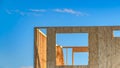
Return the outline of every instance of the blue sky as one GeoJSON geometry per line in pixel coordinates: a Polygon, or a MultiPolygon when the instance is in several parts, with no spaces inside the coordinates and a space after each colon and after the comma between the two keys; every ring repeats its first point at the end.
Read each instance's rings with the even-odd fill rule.
{"type": "Polygon", "coordinates": [[[120,1],[118,0],[0,0],[0,68],[32,68],[33,64],[33,28],[36,26],[103,26],[120,25],[120,1]]]}

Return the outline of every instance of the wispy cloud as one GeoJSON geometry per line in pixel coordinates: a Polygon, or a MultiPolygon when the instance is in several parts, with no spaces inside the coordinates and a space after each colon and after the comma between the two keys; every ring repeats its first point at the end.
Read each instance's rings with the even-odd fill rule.
{"type": "Polygon", "coordinates": [[[7,9],[6,10],[7,14],[12,14],[12,12],[7,9]]]}
{"type": "Polygon", "coordinates": [[[27,16],[33,15],[34,16],[39,16],[44,13],[49,12],[53,12],[62,13],[66,13],[78,16],[88,16],[88,14],[86,13],[80,12],[82,11],[77,11],[72,9],[64,8],[65,9],[61,9],[57,8],[59,9],[48,9],[50,10],[44,9],[27,9],[26,11],[24,10],[25,11],[17,9],[13,10],[8,10],[7,8],[6,12],[9,14],[18,14],[22,16],[28,15],[27,16]]]}
{"type": "Polygon", "coordinates": [[[27,13],[22,11],[21,11],[17,9],[15,10],[8,10],[7,8],[6,12],[9,14],[19,14],[23,16],[27,13]]]}
{"type": "Polygon", "coordinates": [[[48,10],[42,9],[29,9],[30,11],[35,12],[46,12],[48,10]]]}
{"type": "Polygon", "coordinates": [[[19,68],[33,68],[33,66],[22,66],[19,68]]]}
{"type": "Polygon", "coordinates": [[[6,13],[11,15],[12,14],[18,14],[22,16],[30,16],[30,15],[35,16],[39,16],[43,13],[40,12],[45,12],[47,10],[41,9],[29,9],[26,11],[21,10],[17,9],[13,10],[8,10],[7,8],[6,13]]]}
{"type": "Polygon", "coordinates": [[[54,9],[53,11],[61,13],[66,13],[73,14],[77,16],[87,16],[88,14],[80,12],[81,11],[76,11],[72,9],[68,9],[67,8],[63,9],[54,9]]]}

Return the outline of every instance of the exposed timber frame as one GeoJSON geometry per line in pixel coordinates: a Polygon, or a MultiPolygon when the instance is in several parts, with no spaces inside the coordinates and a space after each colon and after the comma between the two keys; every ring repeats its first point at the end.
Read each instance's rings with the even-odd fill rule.
{"type": "Polygon", "coordinates": [[[46,50],[46,64],[45,68],[115,68],[120,67],[120,59],[119,60],[118,58],[118,56],[120,57],[120,37],[115,37],[114,39],[113,34],[113,30],[120,30],[120,26],[92,26],[88,27],[90,26],[84,26],[86,27],[83,26],[79,27],[81,26],[78,26],[74,27],[35,27],[34,30],[34,68],[41,68],[40,58],[38,49],[41,49],[39,48],[38,47],[38,41],[39,41],[37,37],[39,36],[37,30],[40,29],[44,28],[47,29],[47,35],[46,42],[47,40],[46,45],[47,45],[46,50]],[[89,52],[89,61],[88,65],[84,66],[65,66],[67,65],[60,66],[56,66],[56,34],[58,33],[88,33],[89,38],[88,47],[75,47],[77,46],[69,47],[62,47],[65,48],[72,48],[72,52],[74,53],[75,52],[89,52]],[[116,60],[116,59],[118,59],[118,60],[116,60]],[[116,61],[115,63],[115,59],[116,61]]]}

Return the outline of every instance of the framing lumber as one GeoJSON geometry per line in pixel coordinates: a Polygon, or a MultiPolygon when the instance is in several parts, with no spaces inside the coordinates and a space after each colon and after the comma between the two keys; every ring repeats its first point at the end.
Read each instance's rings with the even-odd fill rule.
{"type": "Polygon", "coordinates": [[[73,49],[72,47],[73,52],[89,52],[88,47],[74,47],[73,49]]]}
{"type": "Polygon", "coordinates": [[[65,26],[67,27],[63,26],[65,27],[35,27],[34,34],[34,68],[40,68],[39,65],[40,63],[39,62],[40,56],[38,59],[38,54],[40,53],[39,50],[40,49],[38,43],[40,40],[38,39],[39,35],[36,30],[37,29],[46,28],[47,30],[47,59],[46,57],[47,61],[46,68],[120,68],[120,60],[118,59],[120,55],[120,37],[114,37],[113,35],[113,31],[116,30],[120,30],[120,26],[84,26],[86,27],[82,26],[65,26]],[[75,51],[76,52],[89,52],[89,58],[88,65],[82,66],[83,65],[78,66],[70,65],[72,66],[65,65],[61,66],[57,66],[56,63],[56,34],[58,33],[88,33],[89,35],[88,47],[84,46],[64,46],[61,48],[72,48],[72,64],[74,64],[74,55],[73,57],[75,51]]]}

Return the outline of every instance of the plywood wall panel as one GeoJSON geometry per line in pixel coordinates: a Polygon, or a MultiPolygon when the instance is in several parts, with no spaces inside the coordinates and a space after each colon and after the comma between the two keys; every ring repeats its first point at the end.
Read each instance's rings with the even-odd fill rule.
{"type": "Polygon", "coordinates": [[[34,48],[35,52],[35,68],[46,68],[46,37],[41,33],[39,29],[35,29],[35,41],[36,39],[35,44],[35,48],[34,46],[35,50],[34,48]]]}
{"type": "Polygon", "coordinates": [[[98,29],[96,28],[91,28],[93,29],[89,29],[89,47],[88,45],[89,49],[89,68],[98,68],[98,49],[99,51],[98,46],[98,34],[97,33],[98,29]]]}
{"type": "Polygon", "coordinates": [[[63,66],[64,64],[64,60],[63,51],[61,46],[56,46],[56,65],[59,66],[63,66]]]}
{"type": "Polygon", "coordinates": [[[56,36],[55,29],[53,28],[48,28],[47,31],[47,68],[55,68],[56,66],[56,36]]]}
{"type": "Polygon", "coordinates": [[[120,54],[120,38],[114,38],[115,42],[114,42],[116,46],[115,48],[117,49],[115,49],[116,51],[115,50],[117,56],[118,55],[120,54]]]}
{"type": "MultiPolygon", "coordinates": [[[[112,55],[110,61],[111,59],[112,68],[120,68],[120,37],[114,37],[113,35],[112,40],[112,55]]],[[[116,26],[118,27],[111,27],[113,32],[115,30],[120,30],[120,26],[116,26]]]]}
{"type": "Polygon", "coordinates": [[[106,54],[106,45],[105,41],[106,43],[105,36],[105,28],[103,27],[98,27],[98,40],[99,54],[99,68],[106,68],[107,59],[106,54]]]}
{"type": "Polygon", "coordinates": [[[105,29],[105,36],[104,34],[105,38],[106,42],[105,41],[106,45],[106,58],[107,56],[106,68],[111,68],[112,67],[111,60],[108,59],[111,58],[112,54],[112,28],[110,27],[104,27],[105,29]]]}
{"type": "Polygon", "coordinates": [[[112,56],[111,57],[116,55],[116,48],[115,39],[112,35],[111,47],[112,49],[111,54],[112,56]]]}
{"type": "Polygon", "coordinates": [[[111,68],[112,66],[111,67],[112,63],[111,65],[111,60],[108,60],[111,58],[112,54],[112,31],[111,27],[99,27],[98,30],[99,31],[98,34],[98,40],[99,44],[98,42],[99,50],[99,68],[111,68]]]}
{"type": "Polygon", "coordinates": [[[112,56],[111,60],[112,62],[112,68],[120,68],[120,54],[115,56],[112,56]]]}
{"type": "Polygon", "coordinates": [[[38,45],[39,53],[40,58],[39,56],[41,64],[41,68],[46,68],[46,53],[47,49],[46,42],[46,36],[44,36],[42,32],[39,31],[39,38],[38,36],[39,40],[39,47],[38,45]]]}

